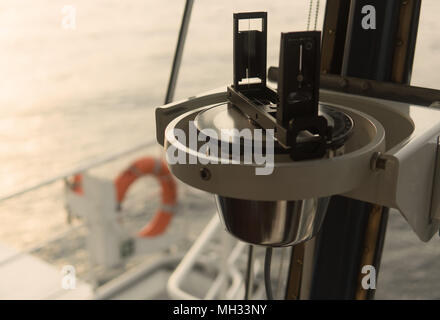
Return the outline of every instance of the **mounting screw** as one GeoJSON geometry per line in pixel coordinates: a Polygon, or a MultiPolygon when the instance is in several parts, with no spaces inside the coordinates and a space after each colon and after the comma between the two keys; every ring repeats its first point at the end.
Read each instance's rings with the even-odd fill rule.
{"type": "Polygon", "coordinates": [[[206,181],[211,179],[211,174],[210,170],[206,168],[202,168],[201,170],[200,168],[200,175],[202,179],[206,181]]]}
{"type": "Polygon", "coordinates": [[[379,152],[375,152],[377,153],[374,153],[371,159],[370,166],[373,171],[382,170],[386,169],[386,167],[387,159],[381,156],[383,155],[379,152]]]}
{"type": "Polygon", "coordinates": [[[345,78],[339,80],[339,86],[342,88],[346,88],[348,87],[348,83],[347,79],[343,79],[345,78]]]}
{"type": "Polygon", "coordinates": [[[307,41],[305,44],[305,49],[308,50],[309,50],[313,48],[313,43],[311,41],[307,41]]]}
{"type": "Polygon", "coordinates": [[[363,81],[361,84],[361,89],[364,91],[368,90],[370,88],[370,84],[366,81],[363,81]]]}

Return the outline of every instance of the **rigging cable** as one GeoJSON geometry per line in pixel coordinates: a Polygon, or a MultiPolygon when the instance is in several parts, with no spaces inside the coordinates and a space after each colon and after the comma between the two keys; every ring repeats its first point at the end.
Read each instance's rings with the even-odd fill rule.
{"type": "Polygon", "coordinates": [[[267,247],[266,250],[264,265],[264,278],[266,293],[268,301],[269,300],[273,300],[272,286],[271,281],[271,269],[272,251],[272,247],[267,247]]]}
{"type": "Polygon", "coordinates": [[[246,276],[245,295],[244,299],[246,300],[250,300],[251,298],[252,291],[253,285],[253,266],[254,256],[253,252],[254,250],[253,245],[249,245],[248,256],[247,269],[246,276]]]}
{"type": "Polygon", "coordinates": [[[316,7],[315,19],[314,26],[314,30],[317,30],[317,25],[319,14],[320,0],[317,0],[316,7]]]}
{"type": "Polygon", "coordinates": [[[307,31],[309,31],[310,27],[311,20],[311,16],[313,5],[313,0],[309,0],[309,10],[308,14],[307,27],[307,31]]]}
{"type": "MultiPolygon", "coordinates": [[[[311,26],[312,15],[314,0],[309,0],[309,6],[307,22],[307,31],[309,31],[311,26]]],[[[317,0],[316,3],[315,15],[314,24],[314,30],[316,30],[319,16],[320,0],[317,0]]]]}
{"type": "Polygon", "coordinates": [[[282,275],[284,270],[285,254],[287,250],[287,248],[281,248],[281,253],[280,264],[278,274],[278,278],[276,290],[275,292],[277,297],[278,297],[281,295],[282,287],[283,287],[282,283],[283,279],[282,275]]]}

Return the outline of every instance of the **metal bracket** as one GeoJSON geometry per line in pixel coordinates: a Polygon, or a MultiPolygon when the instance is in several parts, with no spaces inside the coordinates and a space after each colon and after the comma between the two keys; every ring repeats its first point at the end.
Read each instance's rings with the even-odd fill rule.
{"type": "Polygon", "coordinates": [[[320,96],[328,103],[349,105],[354,109],[366,112],[377,120],[384,126],[386,133],[387,148],[374,163],[372,172],[360,187],[344,194],[348,197],[393,208],[398,209],[421,240],[427,242],[438,232],[440,224],[439,214],[440,206],[439,152],[438,139],[440,132],[440,111],[433,108],[420,107],[411,105],[333,92],[326,92],[320,96]]]}

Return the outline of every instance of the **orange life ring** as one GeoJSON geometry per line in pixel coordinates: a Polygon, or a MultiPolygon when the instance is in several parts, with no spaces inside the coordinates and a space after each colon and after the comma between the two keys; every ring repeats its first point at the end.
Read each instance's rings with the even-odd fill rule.
{"type": "Polygon", "coordinates": [[[70,183],[70,188],[76,193],[81,195],[83,194],[82,183],[82,175],[80,174],[76,174],[73,178],[73,180],[71,184],[70,183]]]}
{"type": "MultiPolygon", "coordinates": [[[[161,206],[157,211],[151,221],[138,232],[138,237],[153,237],[162,234],[167,228],[171,220],[177,200],[177,189],[175,181],[169,170],[167,164],[163,161],[148,157],[136,160],[130,167],[124,171],[115,179],[116,199],[119,206],[123,202],[125,195],[132,183],[142,176],[153,174],[161,185],[161,206]]],[[[83,190],[81,185],[82,179],[82,175],[78,174],[74,176],[71,187],[73,191],[79,194],[83,194],[83,190]]]]}

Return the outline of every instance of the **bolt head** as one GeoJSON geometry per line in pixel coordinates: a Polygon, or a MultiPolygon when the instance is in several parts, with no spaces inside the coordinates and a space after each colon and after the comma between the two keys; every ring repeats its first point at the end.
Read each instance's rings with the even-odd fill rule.
{"type": "Polygon", "coordinates": [[[211,173],[209,169],[207,168],[203,168],[201,169],[200,170],[200,175],[202,179],[206,181],[211,179],[211,173]]]}

